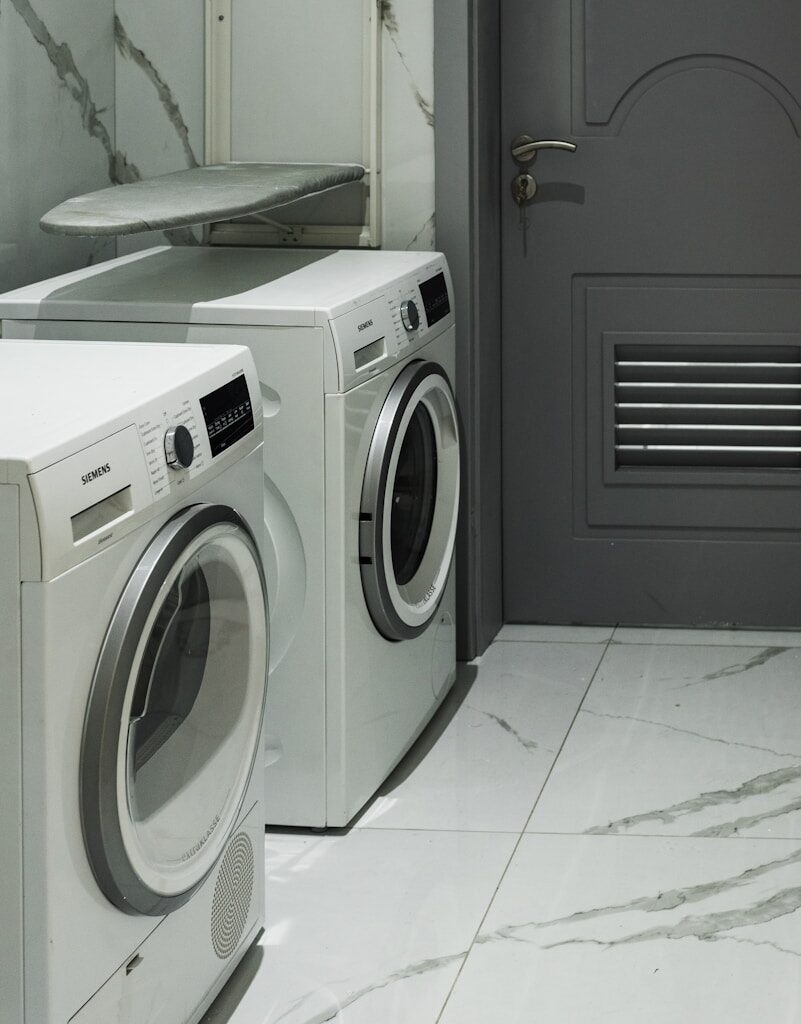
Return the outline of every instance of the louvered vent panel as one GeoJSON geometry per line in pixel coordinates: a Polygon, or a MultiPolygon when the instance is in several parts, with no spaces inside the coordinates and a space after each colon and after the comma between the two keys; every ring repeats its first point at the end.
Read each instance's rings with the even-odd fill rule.
{"type": "Polygon", "coordinates": [[[685,346],[677,345],[657,346],[615,345],[615,442],[618,467],[801,468],[801,349],[797,346],[685,346]]]}

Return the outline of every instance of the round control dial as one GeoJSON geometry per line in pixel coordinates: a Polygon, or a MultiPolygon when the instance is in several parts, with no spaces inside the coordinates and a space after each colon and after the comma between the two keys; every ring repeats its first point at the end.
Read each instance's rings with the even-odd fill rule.
{"type": "Polygon", "coordinates": [[[168,428],[164,438],[164,446],[166,459],[169,466],[175,470],[187,469],[192,465],[195,451],[193,438],[189,430],[183,424],[168,428]]]}
{"type": "Polygon", "coordinates": [[[412,300],[406,300],[401,305],[401,319],[406,330],[410,332],[417,330],[420,324],[420,315],[416,303],[412,300]]]}

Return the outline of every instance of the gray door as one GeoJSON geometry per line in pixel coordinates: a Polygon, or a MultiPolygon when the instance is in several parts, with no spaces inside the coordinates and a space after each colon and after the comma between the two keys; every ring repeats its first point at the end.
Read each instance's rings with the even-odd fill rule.
{"type": "Polygon", "coordinates": [[[513,622],[801,625],[801,36],[801,7],[793,0],[637,0],[505,0],[502,7],[503,165],[509,183],[517,170],[507,147],[517,135],[574,142],[576,153],[544,149],[530,168],[540,187],[527,209],[527,253],[512,192],[503,192],[505,618],[513,622]]]}

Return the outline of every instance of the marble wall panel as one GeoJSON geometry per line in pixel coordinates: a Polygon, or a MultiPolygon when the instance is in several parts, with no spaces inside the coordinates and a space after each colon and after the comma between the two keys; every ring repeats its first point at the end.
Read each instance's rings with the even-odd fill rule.
{"type": "MultiPolygon", "coordinates": [[[[117,0],[114,21],[117,144],[134,161],[141,176],[148,178],[202,164],[204,155],[204,5],[202,0],[170,0],[166,3],[149,0],[117,0]]],[[[166,237],[161,232],[119,239],[120,254],[168,241],[191,242],[194,238],[187,231],[166,237]]]]}
{"type": "MultiPolygon", "coordinates": [[[[0,7],[0,122],[3,134],[0,149],[0,290],[114,256],[115,242],[44,235],[38,227],[39,216],[66,198],[116,182],[127,182],[188,167],[203,161],[204,67],[204,5],[198,0],[171,0],[168,5],[148,0],[50,0],[9,0],[0,7]]],[[[433,0],[382,0],[384,81],[384,247],[428,249],[434,245],[433,0]]],[[[186,242],[194,239],[186,232],[166,238],[160,233],[119,242],[120,252],[164,241],[186,242]]],[[[270,68],[265,69],[265,89],[269,89],[270,68]]]]}
{"type": "Polygon", "coordinates": [[[384,185],[384,248],[426,250],[435,247],[434,152],[434,43],[433,0],[383,0],[384,29],[383,62],[384,94],[384,146],[383,163],[384,185]]]}
{"type": "MultiPolygon", "coordinates": [[[[203,159],[203,78],[204,44],[203,5],[199,0],[170,0],[169,6],[152,0],[116,0],[117,72],[117,141],[145,177],[180,169],[203,159]]],[[[383,17],[384,119],[384,248],[431,249],[435,245],[434,192],[433,0],[380,0],[383,17]]],[[[350,207],[339,216],[335,205],[349,203],[345,193],[328,196],[322,209],[332,223],[351,219],[350,207]]],[[[165,241],[162,234],[120,240],[120,252],[165,241]]],[[[253,43],[250,38],[234,58],[254,66],[253,43]]],[[[263,94],[268,95],[275,66],[266,60],[263,67],[263,94]]],[[[286,7],[286,34],[293,31],[298,11],[286,7]]],[[[361,39],[353,38],[354,59],[360,59],[361,39]]],[[[246,152],[247,158],[271,159],[270,153],[246,152]]],[[[307,140],[298,137],[303,159],[311,159],[304,147],[307,140]]],[[[318,78],[309,78],[309,88],[314,88],[318,78]]],[[[321,151],[315,159],[332,158],[321,151]]],[[[276,25],[276,37],[281,37],[281,25],[276,25]]],[[[297,132],[304,131],[299,118],[297,132]]]]}
{"type": "Polygon", "coordinates": [[[114,242],[52,236],[42,233],[37,223],[44,212],[70,196],[102,187],[130,172],[125,155],[116,149],[114,102],[113,0],[8,0],[0,8],[0,284],[0,291],[114,256],[114,242]]]}

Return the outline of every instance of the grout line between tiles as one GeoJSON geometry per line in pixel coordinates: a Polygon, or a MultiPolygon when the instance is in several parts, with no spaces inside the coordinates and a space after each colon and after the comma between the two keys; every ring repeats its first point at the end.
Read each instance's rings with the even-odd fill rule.
{"type": "Polygon", "coordinates": [[[574,646],[580,645],[587,646],[600,646],[605,645],[611,642],[611,637],[606,639],[584,640],[548,638],[536,639],[533,638],[517,639],[507,637],[494,640],[492,646],[496,646],[502,644],[562,644],[574,646]]]}
{"type": "Polygon", "coordinates": [[[504,835],[520,835],[519,830],[498,828],[484,829],[456,828],[435,828],[423,826],[408,827],[368,825],[364,826],[355,826],[346,830],[334,829],[318,831],[311,829],[297,828],[277,829],[265,828],[266,837],[293,838],[310,838],[314,839],[329,838],[346,838],[354,834],[380,832],[392,833],[396,832],[411,833],[420,832],[442,834],[504,835]]]}
{"type": "MultiPolygon", "coordinates": [[[[728,643],[720,643],[658,642],[636,641],[613,641],[609,644],[615,648],[632,646],[682,648],[702,648],[708,650],[756,650],[763,649],[770,645],[763,643],[740,644],[728,643]]],[[[801,644],[796,645],[775,645],[785,647],[787,651],[801,651],[801,644]]]]}
{"type": "MultiPolygon", "coordinates": [[[[611,645],[616,646],[670,646],[716,648],[721,647],[731,648],[742,647],[760,648],[766,646],[766,640],[783,640],[785,643],[778,643],[774,646],[785,646],[789,649],[801,649],[801,631],[740,630],[730,631],[741,635],[758,633],[762,636],[761,640],[750,639],[747,643],[727,641],[715,641],[705,640],[700,636],[706,630],[694,630],[683,627],[655,629],[651,632],[669,633],[674,632],[695,633],[698,638],[678,640],[652,637],[648,639],[619,639],[618,635],[621,630],[637,631],[642,627],[631,627],[617,625],[611,636],[611,645]],[[793,635],[798,637],[798,643],[788,643],[786,638],[793,635]]],[[[708,632],[719,632],[714,630],[708,632]]]]}
{"type": "Polygon", "coordinates": [[[478,936],[518,849],[526,833],[527,827],[552,774],[567,740],[606,655],[612,640],[613,633],[605,643],[604,649],[587,685],[574,715],[568,727],[530,812],[494,889],[470,943],[434,1024],[440,1024],[450,999],[460,978],[478,936]]]}
{"type": "Polygon", "coordinates": [[[400,827],[365,825],[356,828],[352,831],[367,832],[377,832],[381,831],[392,832],[418,832],[450,834],[495,835],[520,835],[517,829],[492,828],[488,829],[454,828],[408,827],[404,828],[400,827]]]}
{"type": "MultiPolygon", "coordinates": [[[[622,626],[618,624],[613,630],[610,640],[612,646],[669,646],[714,648],[723,647],[729,648],[746,647],[760,648],[766,646],[765,639],[775,640],[782,639],[786,641],[775,646],[786,646],[788,650],[801,649],[801,631],[797,630],[740,630],[730,631],[742,635],[750,633],[760,633],[764,640],[745,643],[737,643],[729,640],[724,642],[713,642],[701,639],[700,634],[706,631],[701,629],[693,631],[699,635],[699,639],[677,641],[666,639],[618,639],[618,635],[621,630],[635,631],[642,629],[654,632],[694,632],[686,627],[665,627],[659,628],[622,626]],[[799,637],[798,643],[788,643],[785,638],[794,635],[799,637]]],[[[722,632],[717,630],[707,630],[711,632],[722,632]]]]}
{"type": "Polygon", "coordinates": [[[535,812],[541,798],[559,759],[575,723],[582,710],[590,689],[595,680],[612,643],[614,632],[606,643],[603,651],[569,726],[558,749],[555,757],[524,826],[521,837],[527,833],[528,826],[535,812]]]}

